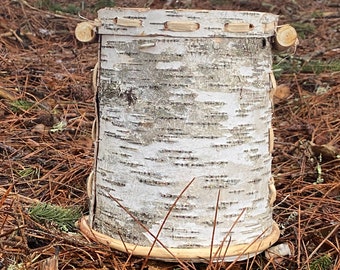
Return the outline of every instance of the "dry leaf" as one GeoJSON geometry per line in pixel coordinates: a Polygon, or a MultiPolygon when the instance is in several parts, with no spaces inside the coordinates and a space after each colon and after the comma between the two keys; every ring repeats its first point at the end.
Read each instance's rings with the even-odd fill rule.
{"type": "Polygon", "coordinates": [[[273,91],[273,101],[275,105],[283,100],[287,99],[290,95],[291,94],[289,86],[284,84],[279,84],[273,91]]]}
{"type": "Polygon", "coordinates": [[[276,263],[280,263],[284,260],[283,259],[282,257],[287,256],[291,256],[293,253],[293,248],[290,243],[286,242],[271,247],[266,250],[265,252],[265,256],[268,260],[273,259],[276,263]]]}
{"type": "Polygon", "coordinates": [[[48,128],[43,124],[38,124],[36,125],[32,128],[32,132],[43,134],[49,133],[48,132],[48,128]]]}
{"type": "Polygon", "coordinates": [[[18,99],[19,97],[18,93],[17,93],[11,89],[7,89],[3,87],[0,86],[0,98],[3,98],[10,101],[14,101],[18,99]]]}
{"type": "Polygon", "coordinates": [[[40,265],[40,269],[45,270],[58,270],[58,257],[55,255],[53,255],[53,256],[42,261],[40,265]]]}
{"type": "Polygon", "coordinates": [[[336,159],[340,154],[340,150],[336,147],[329,144],[319,145],[315,144],[311,142],[310,145],[311,145],[311,149],[313,153],[316,157],[320,157],[321,155],[322,161],[330,161],[336,159]]]}

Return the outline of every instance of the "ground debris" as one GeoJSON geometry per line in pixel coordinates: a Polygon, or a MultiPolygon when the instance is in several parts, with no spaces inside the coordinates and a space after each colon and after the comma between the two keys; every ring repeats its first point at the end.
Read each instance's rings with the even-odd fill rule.
{"type": "MultiPolygon", "coordinates": [[[[97,42],[82,44],[75,39],[74,30],[77,23],[86,19],[93,20],[99,7],[112,5],[114,1],[74,1],[73,7],[67,0],[48,1],[20,0],[2,0],[0,8],[0,236],[0,269],[88,269],[140,269],[143,264],[143,259],[116,252],[105,246],[93,243],[76,231],[71,234],[33,220],[28,213],[29,208],[38,201],[63,206],[80,206],[86,216],[87,210],[86,179],[92,170],[94,149],[91,137],[92,122],[95,118],[92,83],[92,71],[97,61],[97,42]]],[[[217,0],[193,1],[171,1],[179,5],[187,2],[188,8],[250,10],[269,12],[281,15],[282,23],[292,23],[296,28],[301,42],[294,54],[279,55],[275,64],[278,84],[285,87],[279,102],[274,104],[274,132],[273,173],[277,190],[277,199],[274,208],[274,218],[280,226],[281,236],[278,244],[288,242],[293,246],[292,254],[279,260],[268,260],[261,254],[251,259],[231,265],[226,263],[186,264],[187,269],[313,269],[320,269],[321,264],[334,269],[339,269],[340,171],[339,151],[340,147],[340,84],[339,33],[338,29],[340,21],[337,1],[308,1],[308,7],[297,1],[221,1],[217,0]]],[[[116,0],[117,6],[162,8],[166,2],[161,0],[136,0],[124,1],[116,0]]],[[[181,269],[177,264],[153,264],[149,269],[181,269]]]]}

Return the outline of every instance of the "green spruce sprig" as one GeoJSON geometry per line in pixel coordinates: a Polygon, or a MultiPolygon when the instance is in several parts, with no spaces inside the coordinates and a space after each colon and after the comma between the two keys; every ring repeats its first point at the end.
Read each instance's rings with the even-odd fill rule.
{"type": "Polygon", "coordinates": [[[47,203],[39,203],[34,205],[29,209],[28,213],[32,219],[40,223],[49,223],[57,226],[61,230],[66,232],[71,231],[75,229],[75,222],[81,217],[81,213],[80,209],[76,207],[64,208],[60,206],[54,205],[47,203]]]}
{"type": "Polygon", "coordinates": [[[314,260],[310,263],[310,270],[330,270],[332,265],[332,259],[330,255],[328,254],[326,254],[314,260]]]}

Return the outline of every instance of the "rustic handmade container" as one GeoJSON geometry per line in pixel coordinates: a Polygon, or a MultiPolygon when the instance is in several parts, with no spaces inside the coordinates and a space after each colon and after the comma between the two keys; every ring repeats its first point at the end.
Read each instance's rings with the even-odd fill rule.
{"type": "Polygon", "coordinates": [[[110,245],[121,251],[162,260],[238,260],[253,256],[271,246],[279,238],[279,230],[272,218],[272,204],[275,199],[275,191],[271,174],[271,156],[273,137],[271,126],[271,91],[273,87],[271,43],[276,30],[278,17],[268,13],[200,10],[159,10],[118,8],[100,10],[98,31],[100,42],[97,90],[96,162],[93,174],[89,177],[90,215],[81,221],[81,229],[91,238],[110,245]]]}

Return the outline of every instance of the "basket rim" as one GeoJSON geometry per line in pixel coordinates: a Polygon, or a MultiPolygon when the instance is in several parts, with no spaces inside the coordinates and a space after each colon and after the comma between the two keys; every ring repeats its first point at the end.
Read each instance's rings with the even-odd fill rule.
{"type": "Polygon", "coordinates": [[[153,247],[150,253],[150,247],[146,246],[140,246],[135,244],[123,242],[122,240],[113,238],[97,231],[91,228],[88,223],[88,216],[83,216],[79,221],[78,225],[80,230],[85,236],[94,241],[111,247],[116,250],[136,256],[148,257],[152,259],[167,261],[185,260],[189,260],[193,262],[206,262],[211,258],[211,254],[215,254],[218,253],[223,255],[223,257],[213,257],[213,259],[227,261],[244,260],[262,252],[274,244],[279,239],[280,233],[278,225],[273,220],[272,230],[270,234],[264,238],[260,238],[249,244],[245,244],[223,247],[221,248],[217,247],[191,248],[170,248],[166,249],[162,247],[153,247]]]}

